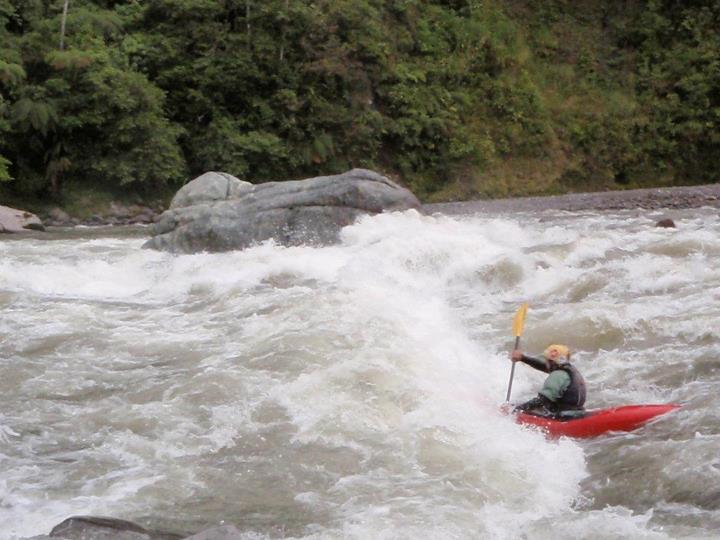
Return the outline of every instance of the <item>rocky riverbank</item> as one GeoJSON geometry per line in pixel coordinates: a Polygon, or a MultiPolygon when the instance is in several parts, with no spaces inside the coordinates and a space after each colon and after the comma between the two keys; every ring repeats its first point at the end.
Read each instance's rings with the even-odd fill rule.
{"type": "MultiPolygon", "coordinates": [[[[499,199],[492,199],[426,204],[422,207],[425,212],[452,215],[480,213],[509,213],[536,210],[583,211],[594,210],[601,211],[642,209],[649,210],[698,208],[703,206],[720,208],[720,183],[705,185],[579,193],[550,196],[540,196],[499,199]]],[[[46,226],[99,225],[103,226],[145,224],[153,223],[165,209],[138,205],[125,206],[120,204],[112,204],[110,212],[103,215],[95,215],[83,220],[72,217],[57,209],[43,220],[46,226]]]]}
{"type": "Polygon", "coordinates": [[[54,208],[48,212],[47,216],[41,216],[45,225],[53,227],[70,227],[78,225],[89,226],[102,226],[125,225],[148,224],[152,223],[163,210],[162,208],[154,208],[140,204],[125,205],[117,202],[112,202],[106,211],[89,216],[85,218],[80,218],[70,215],[59,207],[54,208]]]}
{"type": "MultiPolygon", "coordinates": [[[[582,193],[548,196],[543,196],[436,203],[423,205],[423,211],[429,214],[461,215],[477,213],[507,213],[536,210],[582,211],[591,210],[623,210],[642,209],[649,210],[699,208],[704,206],[720,208],[720,183],[707,185],[582,193]]],[[[41,215],[42,225],[51,227],[96,226],[119,226],[149,224],[155,222],[164,209],[137,204],[127,206],[119,203],[112,203],[109,211],[82,219],[70,215],[58,207],[53,209],[46,215],[41,215]]]]}
{"type": "Polygon", "coordinates": [[[595,210],[620,210],[643,209],[649,210],[697,208],[705,206],[720,208],[720,183],[708,185],[641,189],[617,191],[582,193],[550,196],[440,203],[425,205],[424,209],[430,213],[435,212],[450,215],[481,213],[496,213],[545,210],[574,211],[595,210]]]}

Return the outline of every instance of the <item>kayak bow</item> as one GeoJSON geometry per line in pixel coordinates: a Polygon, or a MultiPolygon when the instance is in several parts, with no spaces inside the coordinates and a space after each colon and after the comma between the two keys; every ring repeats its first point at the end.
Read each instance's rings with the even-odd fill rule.
{"type": "Polygon", "coordinates": [[[610,432],[627,432],[637,429],[651,420],[679,408],[678,404],[647,404],[645,405],[629,405],[605,409],[589,410],[586,415],[578,418],[558,419],[539,416],[526,413],[520,413],[516,415],[516,423],[540,427],[552,438],[564,436],[576,438],[590,438],[606,434],[610,432]]]}

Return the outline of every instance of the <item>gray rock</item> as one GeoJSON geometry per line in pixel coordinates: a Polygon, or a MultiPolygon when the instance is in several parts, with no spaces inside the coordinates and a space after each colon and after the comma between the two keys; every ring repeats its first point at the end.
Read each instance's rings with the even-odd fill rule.
{"type": "Polygon", "coordinates": [[[49,213],[49,218],[51,223],[58,224],[66,224],[70,223],[72,218],[64,211],[58,207],[54,207],[49,213]]]}
{"type": "Polygon", "coordinates": [[[133,224],[134,223],[138,223],[147,224],[151,223],[155,220],[156,214],[150,209],[148,208],[138,213],[129,219],[129,223],[133,224]]]}
{"type": "Polygon", "coordinates": [[[202,195],[192,198],[203,202],[183,206],[190,197],[174,198],[174,206],[162,214],[153,228],[153,236],[143,247],[175,252],[224,251],[243,248],[270,239],[287,246],[306,244],[313,245],[326,245],[337,241],[339,232],[343,227],[351,224],[361,215],[421,207],[418,199],[409,191],[377,173],[362,169],[354,169],[343,174],[286,182],[274,182],[228,189],[224,199],[218,199],[219,191],[214,191],[210,202],[202,195]]]}
{"type": "Polygon", "coordinates": [[[30,230],[45,230],[43,223],[36,215],[25,211],[4,206],[0,206],[0,233],[15,233],[30,230]]]}
{"type": "Polygon", "coordinates": [[[674,221],[670,218],[665,218],[658,221],[655,226],[657,227],[666,228],[676,228],[676,225],[674,221]]]}
{"type": "Polygon", "coordinates": [[[179,190],[171,201],[170,208],[172,209],[236,198],[253,187],[251,183],[242,181],[229,174],[220,172],[207,172],[188,183],[179,190]]]}
{"type": "Polygon", "coordinates": [[[176,535],[149,531],[138,525],[128,521],[113,518],[89,516],[74,516],[67,519],[52,529],[49,536],[53,538],[60,538],[66,540],[178,540],[182,537],[176,535]]]}
{"type": "Polygon", "coordinates": [[[241,533],[234,525],[227,525],[225,526],[217,527],[203,531],[192,536],[185,538],[184,540],[241,540],[241,533]]]}
{"type": "Polygon", "coordinates": [[[113,218],[122,219],[130,217],[132,214],[132,210],[123,204],[116,201],[112,201],[110,205],[109,212],[109,217],[113,218]]]}

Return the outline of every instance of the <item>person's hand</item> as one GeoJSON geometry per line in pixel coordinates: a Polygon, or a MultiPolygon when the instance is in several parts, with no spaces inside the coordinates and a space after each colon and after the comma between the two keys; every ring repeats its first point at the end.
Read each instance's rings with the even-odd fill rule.
{"type": "Polygon", "coordinates": [[[507,402],[504,402],[500,407],[500,411],[504,414],[509,414],[513,412],[514,407],[511,403],[507,402]]]}
{"type": "Polygon", "coordinates": [[[512,351],[511,355],[511,359],[514,363],[521,360],[523,355],[522,351],[516,349],[512,351]]]}

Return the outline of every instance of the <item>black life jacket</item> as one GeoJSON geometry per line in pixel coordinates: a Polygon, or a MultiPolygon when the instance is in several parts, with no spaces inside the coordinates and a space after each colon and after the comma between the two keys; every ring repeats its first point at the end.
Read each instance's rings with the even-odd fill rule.
{"type": "Polygon", "coordinates": [[[556,369],[560,369],[569,374],[571,380],[570,384],[560,399],[558,400],[557,405],[562,409],[583,408],[586,398],[586,387],[584,379],[577,369],[572,365],[568,363],[564,363],[559,365],[556,369]]]}

